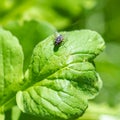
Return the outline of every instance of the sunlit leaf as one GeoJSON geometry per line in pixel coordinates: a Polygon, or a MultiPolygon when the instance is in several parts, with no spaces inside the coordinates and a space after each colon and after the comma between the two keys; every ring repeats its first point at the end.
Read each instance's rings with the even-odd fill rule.
{"type": "Polygon", "coordinates": [[[23,70],[23,54],[22,49],[19,43],[17,38],[12,35],[9,31],[6,31],[1,28],[0,29],[0,112],[1,112],[9,108],[11,104],[12,100],[13,99],[14,99],[16,91],[19,90],[20,83],[22,82],[23,70]]]}
{"type": "Polygon", "coordinates": [[[52,35],[47,38],[39,43],[35,48],[32,56],[30,65],[26,73],[25,77],[26,83],[23,91],[19,91],[17,94],[17,104],[22,111],[31,114],[40,116],[43,119],[51,120],[56,119],[64,120],[63,119],[73,119],[78,117],[82,115],[86,109],[88,105],[88,100],[94,98],[98,93],[101,87],[101,80],[99,76],[94,67],[93,60],[104,48],[104,42],[100,35],[94,31],[84,30],[79,31],[65,32],[60,33],[64,39],[59,44],[55,45],[56,35],[52,35]]]}

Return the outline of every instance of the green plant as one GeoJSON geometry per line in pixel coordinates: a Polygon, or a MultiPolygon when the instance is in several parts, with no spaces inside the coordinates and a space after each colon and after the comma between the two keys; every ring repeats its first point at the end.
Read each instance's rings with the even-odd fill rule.
{"type": "MultiPolygon", "coordinates": [[[[31,114],[37,116],[42,119],[52,120],[56,119],[61,120],[67,119],[72,120],[77,118],[81,116],[85,111],[88,106],[88,100],[94,98],[98,94],[100,89],[102,85],[102,82],[98,74],[95,69],[94,62],[94,58],[102,52],[105,46],[104,41],[99,34],[93,31],[87,30],[78,30],[66,32],[59,32],[63,37],[63,41],[58,45],[54,44],[56,38],[55,34],[56,30],[48,24],[40,23],[36,21],[24,22],[23,28],[15,23],[10,24],[0,29],[0,91],[1,89],[0,98],[0,112],[4,114],[4,112],[12,108],[16,103],[20,110],[26,113],[31,114]],[[32,41],[36,41],[34,45],[32,47],[28,46],[24,46],[25,39],[31,42],[32,46],[32,41]],[[34,49],[31,58],[27,59],[28,53],[32,52],[33,47],[34,49]],[[29,65],[25,66],[28,62],[30,61],[29,65]],[[30,29],[30,26],[32,26],[33,29],[30,29]],[[24,52],[25,54],[25,61],[24,58],[24,52]],[[50,32],[44,32],[48,30],[50,32]],[[12,34],[9,32],[11,30],[12,34]],[[10,30],[6,31],[5,29],[10,30]]],[[[17,117],[19,120],[19,113],[17,117]]]]}

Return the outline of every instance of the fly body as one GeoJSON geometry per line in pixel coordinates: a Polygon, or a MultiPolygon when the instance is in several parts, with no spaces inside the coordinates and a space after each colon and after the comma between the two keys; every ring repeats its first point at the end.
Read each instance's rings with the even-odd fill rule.
{"type": "Polygon", "coordinates": [[[55,39],[55,45],[59,45],[63,40],[63,36],[62,35],[58,35],[55,39]]]}

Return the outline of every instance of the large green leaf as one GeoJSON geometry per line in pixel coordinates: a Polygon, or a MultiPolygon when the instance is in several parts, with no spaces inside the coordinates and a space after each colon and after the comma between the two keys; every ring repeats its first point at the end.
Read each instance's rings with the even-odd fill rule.
{"type": "Polygon", "coordinates": [[[100,35],[94,31],[84,30],[79,31],[65,32],[59,33],[63,36],[63,40],[60,44],[56,45],[55,44],[56,35],[52,35],[46,39],[40,42],[35,48],[31,59],[31,63],[25,75],[26,82],[24,86],[24,90],[18,92],[16,98],[17,104],[22,111],[31,114],[40,116],[43,119],[48,119],[52,120],[57,119],[73,119],[81,116],[84,112],[88,105],[88,99],[94,98],[98,93],[101,87],[102,83],[100,78],[94,67],[93,60],[104,48],[104,42],[100,35]]]}
{"type": "Polygon", "coordinates": [[[1,28],[0,29],[0,112],[1,112],[9,108],[13,99],[13,96],[15,99],[15,94],[17,90],[19,90],[20,83],[22,82],[23,70],[23,54],[22,49],[19,43],[17,38],[13,36],[10,32],[6,31],[1,28]]]}

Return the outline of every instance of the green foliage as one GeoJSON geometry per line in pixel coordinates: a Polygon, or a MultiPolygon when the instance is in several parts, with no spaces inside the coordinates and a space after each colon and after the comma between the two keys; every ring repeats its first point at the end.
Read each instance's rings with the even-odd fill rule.
{"type": "MultiPolygon", "coordinates": [[[[20,59],[20,55],[17,59],[21,62],[21,65],[13,64],[14,67],[18,67],[21,69],[12,69],[11,65],[6,62],[12,59],[9,59],[9,52],[3,56],[1,52],[2,47],[0,46],[0,79],[2,85],[0,88],[0,96],[2,96],[0,99],[1,106],[0,111],[8,110],[0,115],[0,120],[39,120],[39,117],[28,114],[22,112],[16,107],[11,108],[15,103],[15,98],[16,92],[20,90],[24,92],[27,88],[29,89],[31,82],[31,87],[33,86],[32,81],[32,77],[30,83],[28,83],[28,78],[30,69],[32,58],[30,62],[34,47],[36,49],[38,47],[35,47],[40,41],[44,41],[48,37],[55,33],[57,31],[71,31],[83,29],[88,29],[99,32],[105,40],[106,44],[106,50],[95,59],[95,69],[93,65],[93,67],[100,75],[103,81],[103,86],[101,90],[99,95],[94,99],[94,104],[90,104],[87,110],[83,116],[78,119],[83,120],[88,119],[95,120],[103,120],[110,119],[119,120],[120,116],[119,117],[120,109],[120,86],[119,88],[120,80],[119,74],[120,72],[120,57],[119,53],[120,49],[120,33],[119,35],[120,27],[120,14],[119,16],[120,6],[119,8],[120,0],[74,0],[76,1],[70,0],[62,0],[58,1],[54,0],[0,0],[0,26],[5,29],[11,32],[4,31],[7,36],[12,33],[13,38],[10,38],[10,46],[6,44],[6,50],[11,47],[15,47],[14,36],[19,40],[17,49],[22,46],[23,51],[21,50],[24,54],[24,62],[23,60],[23,56],[21,56],[22,60],[20,59]],[[7,92],[7,96],[3,96],[1,91],[7,92]],[[5,58],[4,66],[3,68],[3,63],[1,57],[5,58]],[[8,71],[5,75],[1,72],[7,70],[8,71]],[[13,85],[13,88],[8,87],[10,84],[13,85]],[[21,75],[17,73],[17,71],[21,71],[21,75]],[[6,104],[2,103],[6,101],[6,104]],[[28,72],[25,73],[26,69],[28,72]],[[6,68],[5,66],[10,66],[6,68]],[[16,77],[18,75],[19,79],[16,77]]],[[[60,48],[64,45],[64,41],[58,46],[60,47],[55,47],[54,51],[58,56],[58,51],[64,50],[63,54],[67,52],[66,48],[60,48]]],[[[20,52],[20,51],[15,50],[15,53],[20,52]]],[[[91,59],[89,62],[94,64],[91,59]]],[[[1,31],[0,35],[4,34],[1,31]]],[[[37,71],[37,70],[34,66],[34,70],[37,71]]],[[[87,45],[83,43],[83,46],[87,45]]],[[[13,48],[11,48],[11,49],[13,53],[13,48]]]]}
{"type": "MultiPolygon", "coordinates": [[[[99,76],[96,72],[93,64],[93,60],[104,48],[104,41],[98,33],[92,31],[86,30],[66,32],[60,32],[64,39],[62,43],[58,45],[54,44],[56,37],[54,34],[39,42],[39,43],[35,48],[32,55],[31,62],[24,77],[22,67],[23,69],[23,53],[20,45],[16,37],[13,36],[10,32],[6,31],[1,28],[0,42],[1,48],[1,64],[2,70],[0,74],[1,79],[1,104],[0,111],[3,112],[15,105],[15,96],[17,92],[16,102],[19,108],[24,112],[35,115],[39,116],[44,119],[75,119],[83,114],[88,105],[87,101],[95,97],[98,93],[101,87],[101,81],[99,76]],[[85,46],[82,45],[85,44],[85,46]]],[[[18,114],[15,118],[19,118],[20,113],[18,110],[18,114]]]]}
{"type": "Polygon", "coordinates": [[[10,107],[11,99],[13,96],[14,98],[17,91],[18,91],[21,83],[22,83],[23,71],[23,53],[22,48],[19,43],[17,38],[15,37],[9,32],[2,29],[0,29],[0,92],[0,112],[1,112],[9,108],[10,107]]]}
{"type": "Polygon", "coordinates": [[[74,1],[70,0],[62,0],[58,1],[54,0],[19,0],[12,0],[14,1],[6,0],[2,0],[0,6],[0,22],[1,24],[5,24],[12,20],[16,20],[22,22],[20,21],[26,20],[30,20],[34,19],[35,20],[39,20],[46,21],[53,24],[53,25],[59,29],[65,28],[66,27],[70,25],[72,21],[76,18],[81,14],[83,9],[90,9],[94,7],[96,2],[96,0],[78,0],[74,1]]]}
{"type": "Polygon", "coordinates": [[[54,41],[56,36],[52,35],[43,41],[38,44],[34,50],[31,60],[30,66],[26,74],[25,78],[28,83],[27,87],[22,93],[21,91],[17,93],[17,103],[20,109],[24,112],[31,113],[29,114],[39,115],[39,116],[50,120],[55,118],[57,119],[61,118],[62,119],[69,119],[77,117],[82,115],[87,106],[87,100],[93,98],[98,92],[101,87],[101,81],[98,74],[96,72],[93,64],[92,63],[93,59],[103,50],[104,46],[104,42],[102,38],[95,32],[90,31],[86,30],[81,31],[65,32],[60,33],[64,39],[63,43],[59,46],[54,46],[54,41]],[[82,45],[87,44],[84,46],[82,45]]]}

